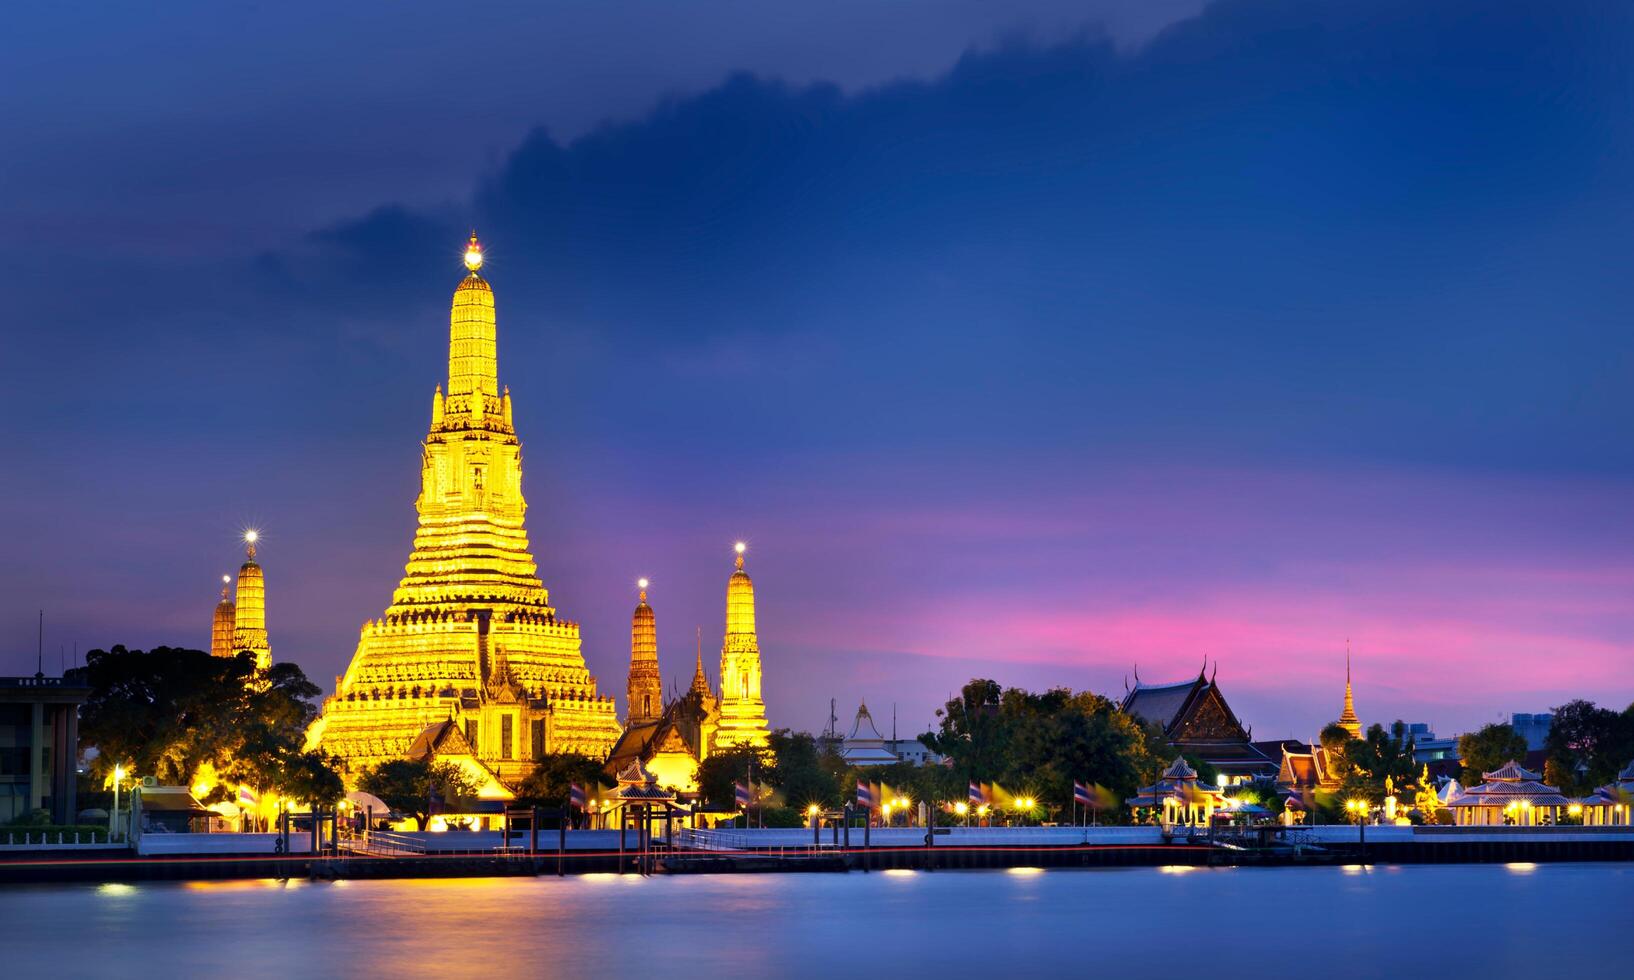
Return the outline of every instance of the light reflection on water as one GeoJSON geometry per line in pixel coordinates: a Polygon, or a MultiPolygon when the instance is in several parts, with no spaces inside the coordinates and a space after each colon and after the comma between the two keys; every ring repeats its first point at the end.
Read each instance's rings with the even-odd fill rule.
{"type": "Polygon", "coordinates": [[[102,975],[114,947],[127,974],[175,976],[232,970],[237,976],[371,975],[460,977],[489,971],[503,963],[526,964],[528,974],[651,977],[657,962],[664,973],[686,976],[705,970],[774,977],[831,977],[853,973],[861,949],[871,973],[922,976],[1014,975],[1020,967],[1061,973],[1150,971],[1154,956],[1207,956],[1210,977],[1264,976],[1263,950],[1273,942],[1280,960],[1320,964],[1323,976],[1378,976],[1376,962],[1334,951],[1363,948],[1397,934],[1404,908],[1420,910],[1442,935],[1482,938],[1458,944],[1459,973],[1489,976],[1583,974],[1620,969],[1619,942],[1634,903],[1634,865],[1543,865],[1336,868],[1103,870],[639,877],[610,875],[528,879],[431,879],[415,881],[154,883],[136,885],[20,886],[0,889],[0,920],[8,937],[5,975],[102,975]],[[1177,928],[1192,949],[1174,949],[1177,928]]]}

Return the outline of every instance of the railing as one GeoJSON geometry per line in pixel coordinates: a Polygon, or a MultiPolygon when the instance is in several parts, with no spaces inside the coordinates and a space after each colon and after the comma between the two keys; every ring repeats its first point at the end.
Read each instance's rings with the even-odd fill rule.
{"type": "Polygon", "coordinates": [[[753,846],[751,842],[742,835],[713,830],[682,828],[675,833],[674,846],[681,849],[722,851],[727,850],[743,850],[753,846]]]}
{"type": "Polygon", "coordinates": [[[20,835],[15,831],[7,831],[3,846],[28,847],[36,848],[43,847],[72,846],[107,843],[106,834],[102,835],[102,839],[98,841],[98,835],[93,833],[82,834],[78,832],[70,833],[59,831],[54,834],[41,831],[37,833],[25,831],[20,835]]]}
{"type": "Polygon", "coordinates": [[[341,843],[350,850],[377,856],[394,857],[408,855],[422,855],[426,853],[425,844],[415,838],[387,831],[373,830],[359,836],[343,837],[341,843]]]}

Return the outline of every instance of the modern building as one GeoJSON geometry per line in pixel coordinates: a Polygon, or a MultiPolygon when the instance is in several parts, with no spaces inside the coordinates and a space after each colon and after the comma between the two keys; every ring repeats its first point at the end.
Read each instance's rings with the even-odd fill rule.
{"type": "Polygon", "coordinates": [[[1145,723],[1159,725],[1168,745],[1208,763],[1216,769],[1222,786],[1258,779],[1276,777],[1281,759],[1272,759],[1252,742],[1250,732],[1238,719],[1227,703],[1213,677],[1203,671],[1193,680],[1170,684],[1152,685],[1141,683],[1137,669],[1135,686],[1127,691],[1119,709],[1145,723]]]}
{"type": "Polygon", "coordinates": [[[1429,723],[1416,722],[1408,724],[1403,736],[1412,739],[1414,750],[1414,762],[1422,764],[1444,761],[1456,761],[1459,757],[1456,737],[1446,738],[1438,738],[1429,723]]]}
{"type": "Polygon", "coordinates": [[[933,751],[917,738],[910,739],[887,739],[884,744],[900,761],[918,766],[943,764],[945,757],[933,751]]]}
{"type": "Polygon", "coordinates": [[[1553,717],[1551,713],[1513,713],[1510,725],[1515,732],[1525,738],[1529,752],[1544,750],[1552,724],[1553,717]]]}
{"type": "MultiPolygon", "coordinates": [[[[430,424],[422,448],[417,528],[403,577],[382,617],[365,622],[352,660],[308,734],[308,743],[341,758],[352,781],[362,769],[401,757],[426,734],[453,720],[474,761],[500,783],[514,786],[545,753],[573,752],[603,759],[621,735],[614,698],[600,692],[584,661],[578,624],[559,615],[537,573],[525,523],[521,444],[513,424],[511,393],[497,381],[497,333],[494,291],[481,275],[483,251],[473,234],[464,257],[468,272],[454,292],[450,313],[447,392],[439,385],[432,398],[430,424]]],[[[237,605],[242,619],[246,598],[241,584],[237,605]]]]}
{"type": "Polygon", "coordinates": [[[78,708],[90,696],[90,688],[72,683],[69,679],[38,674],[24,677],[0,677],[0,825],[42,809],[49,811],[54,824],[64,825],[76,823],[77,809],[78,708]]]}

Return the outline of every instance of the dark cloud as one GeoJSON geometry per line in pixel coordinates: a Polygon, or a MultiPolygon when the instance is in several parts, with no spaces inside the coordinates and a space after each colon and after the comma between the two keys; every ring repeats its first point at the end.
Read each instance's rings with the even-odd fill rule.
{"type": "MultiPolygon", "coordinates": [[[[134,159],[84,152],[51,184],[40,161],[0,162],[6,186],[42,188],[1,271],[22,460],[0,483],[4,537],[23,558],[0,576],[19,650],[43,604],[99,643],[181,642],[204,623],[239,523],[265,521],[280,649],[320,677],[342,668],[361,618],[379,612],[407,544],[420,432],[444,369],[447,305],[467,228],[482,231],[500,309],[500,372],[515,394],[541,571],[565,611],[584,621],[591,665],[606,681],[620,670],[631,568],[665,581],[666,652],[719,619],[718,542],[749,535],[764,573],[769,658],[937,656],[948,646],[960,672],[984,657],[1104,667],[1128,644],[1265,651],[1267,673],[1355,622],[1389,625],[1401,662],[1502,642],[1507,656],[1560,648],[1588,665],[1623,641],[1615,499],[1634,473],[1634,319],[1628,10],[1590,4],[1309,4],[1228,0],[1138,46],[1097,32],[976,46],[938,71],[853,70],[837,80],[744,57],[755,70],[687,86],[603,125],[606,101],[564,128],[525,130],[569,96],[494,64],[507,115],[473,102],[467,120],[408,84],[365,97],[366,68],[320,60],[284,90],[288,105],[236,115],[231,84],[161,128],[113,125],[101,105],[86,110],[134,159]],[[1393,584],[1409,551],[1416,583],[1501,568],[1426,611],[1393,584]],[[1601,591],[1575,609],[1558,569],[1575,566],[1601,591]],[[59,203],[74,178],[106,216],[59,203]]],[[[797,725],[826,707],[826,681],[784,659],[771,689],[797,725]]]]}

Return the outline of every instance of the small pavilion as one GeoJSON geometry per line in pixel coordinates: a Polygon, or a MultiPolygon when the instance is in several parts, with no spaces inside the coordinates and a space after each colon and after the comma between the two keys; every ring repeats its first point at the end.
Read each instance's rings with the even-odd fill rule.
{"type": "Polygon", "coordinates": [[[1133,809],[1148,808],[1155,810],[1161,807],[1161,821],[1163,825],[1208,826],[1214,812],[1225,805],[1224,793],[1218,788],[1200,781],[1198,774],[1185,760],[1183,756],[1177,756],[1153,785],[1139,788],[1136,795],[1127,800],[1125,804],[1133,809]]]}
{"type": "Polygon", "coordinates": [[[1535,826],[1558,823],[1564,810],[1572,803],[1558,788],[1542,784],[1540,774],[1527,770],[1512,759],[1494,772],[1483,773],[1484,784],[1468,789],[1447,803],[1457,825],[1492,826],[1506,825],[1535,826]]]}
{"type": "Polygon", "coordinates": [[[1575,802],[1580,808],[1584,824],[1593,826],[1634,825],[1634,761],[1618,774],[1616,781],[1600,787],[1587,797],[1575,802]]]}

